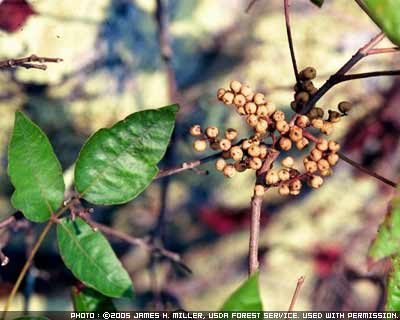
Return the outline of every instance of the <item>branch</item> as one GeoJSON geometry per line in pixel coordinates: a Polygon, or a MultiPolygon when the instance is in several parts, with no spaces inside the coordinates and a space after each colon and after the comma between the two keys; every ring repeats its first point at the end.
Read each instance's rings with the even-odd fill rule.
{"type": "Polygon", "coordinates": [[[289,11],[289,0],[284,0],[284,7],[285,19],[288,41],[291,57],[291,59],[295,76],[296,80],[296,83],[299,83],[299,74],[296,61],[293,43],[291,32],[290,20],[289,11]]]}
{"type": "Polygon", "coordinates": [[[346,75],[341,75],[337,77],[335,77],[335,84],[346,81],[358,79],[374,77],[383,76],[396,76],[400,75],[400,70],[388,70],[386,71],[379,71],[362,73],[346,75]]]}
{"type": "Polygon", "coordinates": [[[294,307],[299,295],[300,291],[305,279],[304,276],[302,276],[298,279],[297,284],[295,290],[293,294],[292,298],[288,311],[289,312],[293,311],[294,307]]]}
{"type": "Polygon", "coordinates": [[[326,81],[324,85],[314,94],[308,102],[304,106],[302,111],[301,109],[301,114],[305,114],[337,83],[337,78],[344,75],[355,65],[363,58],[367,56],[369,51],[375,47],[385,36],[384,33],[381,32],[370,40],[367,44],[360,48],[340,69],[326,81]]]}
{"type": "Polygon", "coordinates": [[[370,49],[367,53],[367,55],[371,55],[387,53],[392,53],[399,52],[400,50],[400,48],[398,47],[394,47],[390,48],[382,48],[370,49]]]}
{"type": "Polygon", "coordinates": [[[59,58],[55,58],[41,57],[35,55],[31,55],[31,56],[23,58],[15,59],[10,59],[2,61],[0,61],[0,70],[1,68],[5,68],[22,67],[28,69],[33,68],[42,70],[46,70],[47,68],[46,62],[47,63],[58,63],[62,61],[64,61],[63,60],[59,58]]]}

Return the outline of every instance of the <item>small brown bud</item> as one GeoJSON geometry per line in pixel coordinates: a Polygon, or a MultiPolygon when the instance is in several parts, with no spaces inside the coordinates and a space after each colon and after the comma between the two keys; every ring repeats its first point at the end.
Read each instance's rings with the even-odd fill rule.
{"type": "Polygon", "coordinates": [[[244,107],[247,114],[255,114],[257,110],[257,105],[255,103],[251,102],[247,102],[244,107]]]}
{"type": "Polygon", "coordinates": [[[310,80],[305,80],[302,84],[303,89],[307,91],[309,93],[313,91],[315,90],[313,89],[316,89],[312,81],[310,80]]]}
{"type": "Polygon", "coordinates": [[[301,150],[308,146],[309,142],[309,140],[307,138],[303,137],[302,139],[296,142],[296,147],[300,150],[301,150]]]}
{"type": "Polygon", "coordinates": [[[310,160],[304,163],[305,170],[309,173],[313,173],[317,171],[318,169],[317,162],[310,160]]]}
{"type": "Polygon", "coordinates": [[[290,179],[290,175],[289,171],[285,169],[281,169],[280,171],[279,169],[278,175],[280,180],[282,181],[286,181],[290,179]]]}
{"type": "Polygon", "coordinates": [[[315,107],[315,109],[317,113],[319,118],[323,118],[324,116],[324,110],[322,109],[323,108],[315,107]]]}
{"type": "Polygon", "coordinates": [[[311,149],[310,156],[311,160],[315,161],[319,161],[322,157],[322,152],[319,150],[315,148],[312,151],[311,149]]]}
{"type": "Polygon", "coordinates": [[[327,160],[331,166],[337,165],[335,164],[339,161],[339,157],[338,154],[334,153],[332,153],[328,155],[327,160]]]}
{"type": "Polygon", "coordinates": [[[328,120],[328,121],[332,123],[336,123],[340,121],[341,117],[340,113],[336,111],[328,110],[328,115],[329,113],[328,120]]]}
{"type": "Polygon", "coordinates": [[[218,128],[214,126],[209,126],[211,127],[207,127],[205,131],[207,137],[210,138],[216,138],[218,136],[219,132],[218,128]]]}
{"type": "Polygon", "coordinates": [[[296,102],[304,104],[308,102],[310,97],[309,93],[305,91],[302,91],[298,93],[295,96],[295,100],[296,102]]]}
{"type": "Polygon", "coordinates": [[[220,149],[224,151],[228,151],[231,147],[231,141],[227,139],[221,139],[219,143],[220,149]]]}
{"type": "Polygon", "coordinates": [[[311,177],[309,181],[309,184],[312,188],[317,189],[321,187],[323,183],[323,178],[319,176],[315,175],[311,177]]]}
{"type": "Polygon", "coordinates": [[[304,115],[301,115],[296,118],[296,125],[301,128],[305,128],[309,126],[310,125],[310,121],[308,117],[304,115]]]}
{"type": "Polygon", "coordinates": [[[272,116],[273,120],[277,121],[276,122],[285,120],[285,115],[282,111],[278,110],[279,111],[275,111],[272,116]]]}
{"type": "Polygon", "coordinates": [[[300,73],[302,77],[306,80],[311,80],[315,78],[317,73],[316,74],[316,69],[312,67],[308,67],[303,70],[302,69],[301,73],[300,73]]]}
{"type": "Polygon", "coordinates": [[[325,159],[320,159],[317,163],[318,169],[321,171],[328,170],[330,167],[329,162],[325,159]]]}
{"type": "Polygon", "coordinates": [[[292,147],[292,143],[290,139],[285,137],[281,137],[279,140],[279,145],[282,150],[287,151],[291,149],[292,147]]]}
{"type": "Polygon", "coordinates": [[[318,111],[315,107],[311,109],[307,114],[307,116],[311,121],[315,119],[319,118],[318,111]]]}
{"type": "Polygon", "coordinates": [[[265,191],[264,186],[262,185],[256,185],[254,189],[254,195],[261,197],[264,195],[265,191]]]}
{"type": "Polygon", "coordinates": [[[285,196],[289,195],[290,193],[290,189],[288,185],[287,184],[283,184],[279,187],[278,191],[280,195],[285,196]]]}
{"type": "Polygon", "coordinates": [[[254,158],[250,158],[249,163],[250,168],[254,170],[257,170],[261,168],[262,166],[262,161],[261,159],[257,157],[252,157],[254,158]]]}
{"type": "Polygon", "coordinates": [[[230,164],[228,164],[228,166],[227,164],[223,170],[224,175],[229,178],[232,178],[236,173],[237,172],[234,166],[230,164]]]}
{"type": "Polygon", "coordinates": [[[193,142],[193,146],[194,150],[198,152],[202,152],[206,150],[207,146],[207,141],[205,140],[196,140],[193,142]]]}
{"type": "Polygon", "coordinates": [[[285,120],[281,120],[276,122],[276,129],[282,134],[286,134],[290,129],[289,125],[285,120]]]}
{"type": "Polygon", "coordinates": [[[252,145],[252,147],[251,145],[247,151],[250,156],[254,157],[258,157],[260,154],[260,147],[256,145],[252,145]]]}
{"type": "Polygon", "coordinates": [[[268,185],[272,185],[275,184],[279,182],[279,176],[276,170],[270,169],[267,173],[265,178],[266,182],[268,185]]]}
{"type": "Polygon", "coordinates": [[[294,159],[292,157],[288,156],[284,158],[281,162],[282,166],[286,167],[287,168],[292,168],[294,165],[294,159]]]}
{"type": "Polygon", "coordinates": [[[316,144],[316,148],[321,151],[326,151],[328,148],[328,141],[325,139],[320,139],[318,143],[316,144]]]}
{"type": "Polygon", "coordinates": [[[323,127],[324,123],[324,121],[322,119],[318,118],[314,119],[311,122],[312,126],[317,129],[321,129],[323,127]]]}
{"type": "Polygon", "coordinates": [[[251,127],[255,127],[256,126],[258,122],[258,118],[257,116],[252,114],[253,115],[249,115],[246,120],[247,124],[251,127]]]}
{"type": "Polygon", "coordinates": [[[243,156],[243,152],[241,148],[238,146],[233,146],[230,150],[230,155],[233,160],[238,161],[242,160],[243,156]]]}
{"type": "Polygon", "coordinates": [[[264,94],[260,93],[257,93],[255,94],[253,99],[256,104],[259,105],[265,104],[266,102],[264,94]]]}
{"type": "Polygon", "coordinates": [[[332,152],[336,152],[340,150],[340,147],[339,143],[338,143],[335,141],[331,140],[328,142],[328,146],[329,150],[334,151],[332,152]]]}
{"type": "Polygon", "coordinates": [[[230,88],[231,88],[233,92],[238,93],[240,92],[242,85],[239,81],[234,80],[230,82],[230,88]]]}
{"type": "Polygon", "coordinates": [[[290,106],[293,111],[297,113],[297,112],[301,112],[300,111],[302,104],[299,104],[295,101],[291,101],[290,106]]]}
{"type": "Polygon", "coordinates": [[[202,133],[201,126],[197,124],[195,125],[193,125],[190,129],[190,134],[193,136],[198,136],[202,135],[202,133]]]}
{"type": "Polygon", "coordinates": [[[213,150],[218,150],[220,149],[219,142],[216,138],[214,141],[210,143],[210,148],[213,150]]]}
{"type": "Polygon", "coordinates": [[[231,92],[228,91],[223,95],[222,100],[224,104],[229,105],[233,104],[233,99],[234,101],[235,95],[231,92]]]}
{"type": "Polygon", "coordinates": [[[246,98],[242,95],[241,94],[237,94],[234,98],[233,102],[236,106],[236,107],[240,108],[238,107],[242,107],[244,106],[246,102],[246,98]]]}
{"type": "Polygon", "coordinates": [[[333,130],[333,126],[332,123],[328,122],[324,122],[324,123],[321,129],[320,128],[321,133],[322,133],[326,135],[330,135],[331,134],[333,130]]]}
{"type": "Polygon", "coordinates": [[[222,158],[220,158],[216,160],[215,165],[216,170],[221,171],[223,171],[225,167],[227,164],[226,160],[222,158]]]}
{"type": "Polygon", "coordinates": [[[343,101],[339,103],[338,106],[339,111],[343,113],[343,114],[347,114],[347,112],[349,112],[352,108],[352,103],[347,101],[343,101]]]}
{"type": "Polygon", "coordinates": [[[218,88],[217,95],[218,100],[222,100],[223,97],[226,92],[227,91],[223,88],[220,88],[219,90],[218,88]]]}
{"type": "Polygon", "coordinates": [[[294,142],[296,142],[302,139],[303,135],[302,134],[302,129],[296,126],[292,126],[290,129],[289,135],[290,139],[294,142]]]}
{"type": "Polygon", "coordinates": [[[238,133],[235,129],[231,128],[228,128],[225,132],[225,138],[232,141],[233,140],[237,137],[238,133]]]}
{"type": "Polygon", "coordinates": [[[228,151],[223,151],[221,157],[224,159],[229,159],[230,157],[230,152],[228,151]]]}

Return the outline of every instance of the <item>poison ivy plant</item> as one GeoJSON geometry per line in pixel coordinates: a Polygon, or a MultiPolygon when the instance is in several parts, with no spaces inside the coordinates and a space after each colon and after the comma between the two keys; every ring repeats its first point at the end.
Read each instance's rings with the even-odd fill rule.
{"type": "Polygon", "coordinates": [[[91,136],[82,149],[75,166],[75,182],[76,188],[83,198],[92,203],[107,205],[124,203],[134,198],[144,190],[151,182],[158,172],[157,164],[163,156],[167,147],[174,127],[175,115],[178,109],[178,105],[172,105],[154,110],[147,110],[134,113],[116,124],[111,129],[101,129],[91,136]]]}
{"type": "Polygon", "coordinates": [[[82,288],[84,289],[72,288],[72,298],[75,311],[80,312],[92,312],[97,311],[101,312],[106,311],[117,311],[111,299],[96,291],[90,288],[82,288]]]}
{"type": "Polygon", "coordinates": [[[133,286],[130,278],[113,251],[109,243],[99,231],[93,231],[89,225],[79,218],[73,220],[63,217],[57,225],[57,235],[60,254],[65,264],[81,282],[107,296],[116,298],[123,297],[131,298],[133,295],[133,286]]]}
{"type": "Polygon", "coordinates": [[[263,308],[259,290],[259,273],[257,272],[247,279],[226,301],[220,311],[263,311],[263,308]]]}
{"type": "Polygon", "coordinates": [[[400,45],[400,2],[397,0],[364,0],[367,9],[371,17],[374,21],[385,33],[395,44],[400,45]]]}
{"type": "Polygon", "coordinates": [[[49,219],[51,215],[59,208],[64,198],[64,192],[65,188],[63,179],[61,166],[45,133],[25,115],[18,111],[15,116],[15,122],[11,140],[9,145],[8,156],[8,171],[11,181],[15,188],[11,201],[14,207],[22,212],[30,220],[37,222],[43,222],[49,219]]]}

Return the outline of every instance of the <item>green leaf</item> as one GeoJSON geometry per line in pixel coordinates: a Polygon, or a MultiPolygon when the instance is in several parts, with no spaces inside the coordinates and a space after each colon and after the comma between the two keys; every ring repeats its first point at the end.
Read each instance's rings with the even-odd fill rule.
{"type": "Polygon", "coordinates": [[[367,9],[371,17],[374,21],[385,33],[391,41],[397,45],[400,45],[400,2],[397,0],[364,0],[367,9]]]}
{"type": "Polygon", "coordinates": [[[94,231],[82,220],[78,218],[73,221],[69,219],[63,218],[57,225],[57,235],[60,254],[65,264],[79,280],[87,286],[92,288],[109,297],[133,297],[133,289],[130,277],[121,264],[106,238],[98,231],[94,231]]]}
{"type": "Polygon", "coordinates": [[[136,112],[125,119],[117,123],[111,129],[101,129],[91,136],[82,149],[78,158],[75,169],[75,185],[82,197],[95,204],[121,204],[133,199],[143,191],[151,182],[158,172],[157,164],[162,158],[166,150],[174,127],[175,115],[178,109],[178,105],[171,105],[159,109],[136,112]]]}
{"type": "Polygon", "coordinates": [[[319,7],[323,7],[322,6],[324,2],[324,0],[310,0],[312,3],[319,7]]]}
{"type": "Polygon", "coordinates": [[[369,252],[369,256],[375,261],[394,255],[398,255],[400,252],[400,203],[399,199],[395,199],[392,203],[392,208],[387,214],[383,222],[380,226],[378,230],[377,235],[370,247],[369,252]]]}
{"type": "Polygon", "coordinates": [[[97,311],[101,312],[106,311],[117,311],[111,299],[96,291],[90,288],[84,288],[80,290],[73,288],[72,291],[72,298],[75,311],[80,312],[92,312],[97,311]]]}
{"type": "Polygon", "coordinates": [[[221,311],[263,311],[263,308],[258,285],[259,279],[259,273],[257,272],[250,277],[230,296],[221,309],[221,311]]]}
{"type": "Polygon", "coordinates": [[[390,273],[387,281],[386,296],[385,311],[400,311],[400,259],[398,256],[392,259],[392,269],[390,273]]]}
{"type": "Polygon", "coordinates": [[[15,116],[15,122],[11,140],[9,145],[8,156],[8,171],[11,181],[15,188],[11,201],[14,207],[23,212],[28,219],[37,222],[43,222],[49,219],[51,215],[60,207],[63,200],[65,187],[63,179],[61,166],[48,139],[43,131],[26,116],[22,112],[17,112],[15,116]]]}

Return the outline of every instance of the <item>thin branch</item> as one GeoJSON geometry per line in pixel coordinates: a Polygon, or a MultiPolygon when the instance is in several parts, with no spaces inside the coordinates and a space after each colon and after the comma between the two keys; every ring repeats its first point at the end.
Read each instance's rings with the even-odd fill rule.
{"type": "Polygon", "coordinates": [[[246,9],[245,8],[245,13],[246,13],[248,14],[253,6],[254,6],[257,1],[258,0],[251,0],[248,5],[246,9]]]}
{"type": "Polygon", "coordinates": [[[373,177],[390,186],[394,188],[398,187],[397,186],[397,183],[394,182],[374,172],[373,172],[354,161],[350,159],[342,153],[340,152],[338,152],[339,157],[344,161],[353,166],[359,170],[373,177]]]}
{"type": "Polygon", "coordinates": [[[394,47],[390,48],[382,48],[370,49],[367,53],[367,55],[371,55],[387,53],[393,53],[400,52],[400,47],[394,47]]]}
{"type": "Polygon", "coordinates": [[[305,114],[337,83],[337,78],[344,75],[355,65],[363,58],[367,56],[369,51],[375,47],[385,36],[384,33],[381,32],[370,40],[370,41],[358,50],[338,71],[328,79],[325,83],[311,98],[304,106],[302,111],[301,109],[301,114],[305,114]]]}
{"type": "Polygon", "coordinates": [[[22,67],[27,69],[36,68],[34,69],[46,70],[47,68],[46,62],[47,63],[58,63],[64,60],[58,58],[54,58],[42,57],[34,55],[31,55],[31,56],[23,58],[15,59],[10,59],[2,61],[0,61],[0,69],[3,68],[7,68],[22,67]]]}
{"type": "Polygon", "coordinates": [[[299,74],[295,55],[292,37],[291,32],[290,18],[289,11],[289,0],[284,0],[284,5],[285,21],[287,34],[289,47],[291,56],[291,59],[295,76],[296,80],[296,83],[299,83],[299,74]]]}
{"type": "Polygon", "coordinates": [[[335,78],[335,84],[338,83],[351,80],[367,78],[373,77],[384,76],[396,76],[400,75],[400,70],[387,70],[385,71],[379,71],[362,73],[346,75],[342,75],[335,78]]]}
{"type": "Polygon", "coordinates": [[[299,295],[300,291],[305,279],[304,276],[302,276],[298,279],[297,284],[295,290],[293,294],[292,298],[288,311],[289,312],[293,311],[295,305],[299,295]]]}

